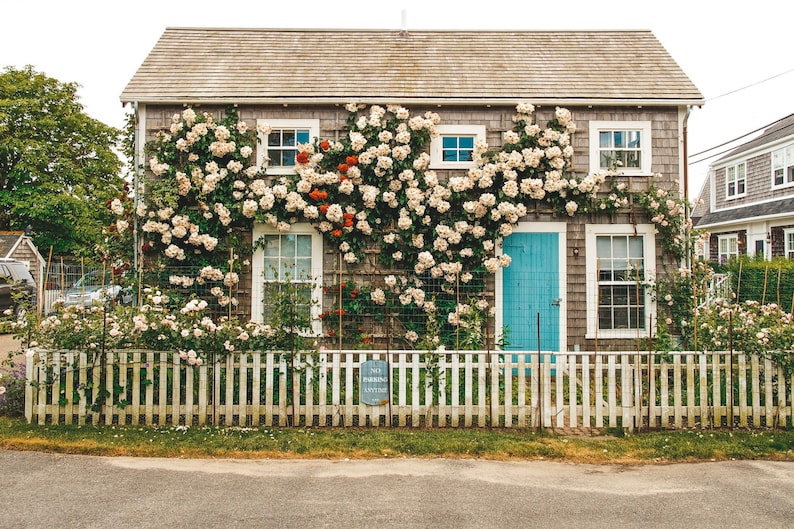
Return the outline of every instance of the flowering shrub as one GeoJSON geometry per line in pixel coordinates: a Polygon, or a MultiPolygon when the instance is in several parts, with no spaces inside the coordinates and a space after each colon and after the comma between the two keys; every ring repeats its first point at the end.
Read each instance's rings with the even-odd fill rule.
{"type": "MultiPolygon", "coordinates": [[[[511,233],[530,208],[540,207],[568,217],[582,212],[618,209],[628,204],[624,189],[617,188],[605,198],[596,196],[607,178],[617,173],[607,170],[580,177],[571,173],[573,121],[570,111],[559,107],[545,128],[533,122],[534,107],[527,103],[517,104],[513,129],[504,133],[501,149],[491,150],[485,142],[477,141],[472,154],[474,168],[442,180],[430,167],[430,157],[424,149],[436,134],[440,118],[432,112],[414,116],[403,106],[347,105],[348,121],[338,142],[316,138],[310,143],[298,146],[295,174],[272,177],[254,164],[255,132],[231,108],[221,120],[189,108],[173,116],[171,126],[147,145],[149,176],[146,182],[146,196],[138,209],[149,265],[200,263],[226,280],[228,289],[216,289],[215,295],[226,305],[237,303],[232,293],[238,281],[237,255],[244,250],[236,239],[237,229],[249,231],[254,222],[266,223],[281,232],[289,232],[293,223],[309,222],[322,234],[327,248],[337,249],[345,263],[352,265],[362,262],[366,252],[375,252],[382,264],[411,271],[382,285],[372,285],[370,301],[395,313],[415,307],[431,318],[442,317],[444,326],[462,327],[457,318],[447,316],[459,312],[451,293],[454,285],[481,285],[480,297],[485,284],[482,277],[510,264],[510,255],[497,253],[497,242],[511,233]]],[[[661,234],[681,229],[677,202],[658,193],[647,205],[661,234]]],[[[406,326],[406,341],[415,344],[426,325],[422,320],[406,326]]],[[[177,287],[202,278],[175,277],[177,287]]],[[[113,203],[112,211],[125,216],[128,208],[113,203]]],[[[257,132],[266,136],[271,127],[261,123],[257,132]]]]}
{"type": "MultiPolygon", "coordinates": [[[[794,372],[794,318],[775,303],[763,305],[756,301],[749,301],[739,304],[734,303],[729,300],[721,300],[697,311],[697,321],[698,343],[704,350],[727,351],[732,346],[733,350],[761,356],[772,360],[778,365],[784,368],[789,376],[794,372]]],[[[685,322],[687,326],[695,322],[685,322]]]]}
{"type": "Polygon", "coordinates": [[[673,196],[663,189],[651,186],[647,192],[638,194],[638,203],[645,211],[655,226],[656,233],[661,235],[660,240],[665,250],[678,260],[686,256],[689,249],[687,234],[692,230],[691,219],[686,218],[686,198],[673,196]]]}

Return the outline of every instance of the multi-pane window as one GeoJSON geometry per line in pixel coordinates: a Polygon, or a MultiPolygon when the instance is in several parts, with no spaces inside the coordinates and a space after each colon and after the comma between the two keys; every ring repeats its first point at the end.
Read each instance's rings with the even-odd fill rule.
{"type": "Polygon", "coordinates": [[[471,162],[475,138],[473,135],[461,136],[447,135],[442,137],[442,160],[445,162],[471,162]]]}
{"type": "Polygon", "coordinates": [[[725,263],[731,259],[738,257],[738,236],[735,234],[731,234],[727,235],[721,235],[718,239],[718,257],[720,263],[725,263]]]}
{"type": "Polygon", "coordinates": [[[794,229],[789,230],[784,230],[784,255],[789,259],[794,259],[794,229]]]}
{"type": "Polygon", "coordinates": [[[264,274],[264,285],[265,293],[263,307],[264,322],[269,321],[276,307],[272,303],[276,293],[284,291],[287,285],[291,285],[290,292],[294,298],[296,310],[306,316],[310,314],[313,287],[312,270],[312,235],[306,234],[267,234],[262,237],[262,253],[264,274]]]}
{"type": "Polygon", "coordinates": [[[794,184],[794,145],[793,145],[774,151],[772,155],[773,186],[782,186],[794,184]]]}
{"type": "Polygon", "coordinates": [[[293,224],[289,232],[279,232],[265,224],[254,224],[253,239],[256,243],[252,263],[253,286],[252,295],[252,319],[270,324],[277,309],[283,317],[287,310],[296,312],[292,313],[302,330],[310,329],[313,334],[322,333],[321,322],[317,317],[320,312],[319,302],[322,296],[322,236],[308,223],[293,224]]]}
{"type": "Polygon", "coordinates": [[[434,169],[466,169],[474,167],[473,154],[477,140],[485,141],[486,129],[484,125],[438,125],[437,129],[438,135],[430,140],[430,166],[434,169]]]}
{"type": "Polygon", "coordinates": [[[602,169],[640,169],[642,166],[642,130],[608,130],[610,131],[599,131],[599,167],[602,169]]]}
{"type": "Polygon", "coordinates": [[[606,170],[615,170],[627,176],[643,176],[652,174],[651,168],[652,152],[652,130],[650,121],[589,121],[589,166],[591,173],[606,170]]]}
{"type": "Polygon", "coordinates": [[[732,166],[726,168],[726,196],[729,198],[744,196],[746,192],[746,167],[745,163],[739,163],[739,164],[732,166]]]}
{"type": "Polygon", "coordinates": [[[607,330],[616,329],[644,329],[646,316],[645,270],[644,237],[629,235],[608,235],[596,237],[596,246],[598,265],[598,328],[607,330]]]}
{"type": "Polygon", "coordinates": [[[270,132],[267,139],[267,148],[269,160],[269,167],[288,167],[296,165],[295,160],[298,144],[304,144],[310,142],[310,130],[307,128],[284,128],[282,129],[275,129],[270,132]]]}
{"type": "Polygon", "coordinates": [[[257,156],[257,166],[266,167],[269,175],[294,174],[299,145],[309,143],[319,136],[319,119],[257,119],[257,129],[259,130],[257,156]]]}

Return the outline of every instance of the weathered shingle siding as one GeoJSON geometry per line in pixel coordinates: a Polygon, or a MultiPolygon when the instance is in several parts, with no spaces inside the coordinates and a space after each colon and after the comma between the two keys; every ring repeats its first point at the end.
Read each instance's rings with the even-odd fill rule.
{"type": "MultiPolygon", "coordinates": [[[[573,136],[574,156],[574,171],[586,175],[589,165],[589,122],[609,120],[620,121],[652,121],[652,170],[662,177],[619,177],[619,181],[626,182],[633,191],[643,191],[651,184],[672,192],[678,192],[679,164],[678,110],[674,108],[637,109],[570,107],[577,129],[573,136]]],[[[524,220],[532,222],[566,221],[567,290],[566,294],[568,345],[578,344],[584,349],[595,347],[595,340],[586,340],[586,284],[597,279],[586,275],[585,224],[618,224],[647,223],[648,219],[637,212],[612,215],[580,215],[570,218],[555,217],[542,208],[539,213],[531,212],[524,220]]],[[[319,119],[322,138],[339,138],[346,123],[348,114],[343,106],[325,105],[242,105],[238,107],[239,116],[253,128],[258,119],[319,119]]],[[[473,106],[419,106],[408,106],[413,116],[428,110],[439,113],[442,124],[485,124],[490,148],[501,147],[503,132],[513,128],[514,105],[488,108],[473,106]]],[[[167,129],[173,115],[183,109],[182,105],[150,106],[146,106],[147,139],[152,139],[159,130],[167,129]]],[[[250,295],[253,283],[251,273],[246,273],[241,279],[240,308],[250,307],[250,295]]],[[[535,110],[535,122],[543,126],[554,117],[554,106],[543,106],[535,110]]],[[[328,250],[323,258],[326,275],[338,269],[338,253],[328,250]]],[[[662,253],[661,241],[657,240],[657,271],[676,265],[662,253]]],[[[204,105],[196,109],[210,112],[218,118],[223,114],[225,106],[204,105]]],[[[617,347],[626,340],[601,340],[598,344],[600,348],[617,347]]],[[[373,277],[389,273],[381,267],[365,263],[364,267],[371,270],[373,277]]],[[[453,171],[438,170],[440,176],[449,176],[453,171]]]]}

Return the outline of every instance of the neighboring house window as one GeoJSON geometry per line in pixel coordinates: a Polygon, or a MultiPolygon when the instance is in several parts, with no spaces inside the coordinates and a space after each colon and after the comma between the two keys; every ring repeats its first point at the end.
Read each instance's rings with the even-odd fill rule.
{"type": "Polygon", "coordinates": [[[773,186],[785,186],[794,184],[794,145],[792,145],[772,152],[773,186]]]}
{"type": "Polygon", "coordinates": [[[272,302],[273,293],[279,291],[287,281],[296,287],[301,301],[296,308],[311,317],[314,334],[321,333],[321,323],[317,318],[320,313],[322,262],[322,237],[310,224],[294,224],[289,232],[281,233],[269,226],[258,224],[254,228],[254,240],[259,242],[254,253],[252,269],[253,278],[252,307],[252,316],[255,321],[269,322],[275,308],[272,302]]]}
{"type": "Polygon", "coordinates": [[[732,258],[738,258],[738,236],[735,234],[730,234],[728,235],[720,235],[718,238],[718,258],[720,263],[727,263],[732,258]]]}
{"type": "Polygon", "coordinates": [[[647,335],[650,321],[656,312],[647,283],[655,278],[655,239],[653,226],[647,225],[638,225],[636,231],[632,225],[587,225],[586,230],[587,275],[589,279],[587,291],[588,320],[588,337],[628,338],[647,335]]]}
{"type": "Polygon", "coordinates": [[[649,121],[628,121],[624,122],[616,121],[592,121],[590,125],[590,168],[591,172],[614,169],[627,175],[646,175],[651,174],[651,126],[649,121]]]}
{"type": "Polygon", "coordinates": [[[294,120],[276,119],[272,120],[263,119],[258,120],[258,124],[265,124],[272,129],[267,136],[259,135],[260,148],[258,150],[258,165],[266,165],[268,174],[289,174],[294,172],[295,160],[299,145],[309,143],[319,136],[319,120],[312,119],[294,120]]]}
{"type": "Polygon", "coordinates": [[[438,136],[432,139],[430,144],[431,168],[440,169],[470,168],[474,167],[473,156],[474,147],[477,140],[485,141],[485,126],[471,125],[437,125],[438,136]]]}
{"type": "Polygon", "coordinates": [[[746,164],[743,162],[736,165],[732,166],[726,168],[726,198],[734,198],[744,196],[746,193],[746,164]]]}
{"type": "Polygon", "coordinates": [[[784,255],[789,259],[794,260],[794,229],[784,230],[784,255]]]}

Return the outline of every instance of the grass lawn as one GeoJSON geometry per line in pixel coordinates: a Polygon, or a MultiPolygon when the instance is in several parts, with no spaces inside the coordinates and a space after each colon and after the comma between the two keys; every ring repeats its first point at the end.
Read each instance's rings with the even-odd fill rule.
{"type": "Polygon", "coordinates": [[[684,430],[629,434],[614,431],[592,436],[565,436],[547,432],[506,429],[387,429],[196,427],[79,426],[71,425],[29,425],[23,420],[0,417],[0,449],[27,450],[86,455],[207,458],[287,458],[360,459],[418,457],[474,458],[497,460],[545,460],[595,464],[654,464],[680,462],[757,459],[794,461],[794,431],[770,430],[684,430]]]}

